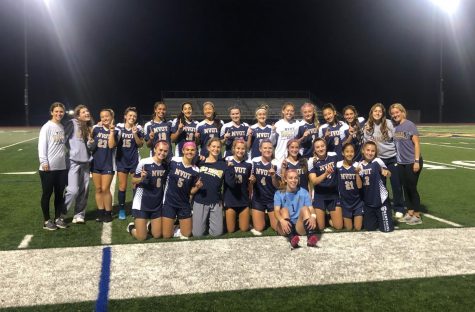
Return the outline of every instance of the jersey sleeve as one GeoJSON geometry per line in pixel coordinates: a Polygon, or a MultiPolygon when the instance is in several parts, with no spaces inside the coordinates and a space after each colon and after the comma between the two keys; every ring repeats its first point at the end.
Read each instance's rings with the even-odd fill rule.
{"type": "Polygon", "coordinates": [[[284,203],[283,200],[282,192],[278,191],[274,193],[274,207],[278,207],[282,208],[284,203]]]}
{"type": "Polygon", "coordinates": [[[303,199],[303,205],[307,207],[311,207],[312,205],[312,204],[309,192],[306,190],[302,188],[300,189],[303,199]]]}
{"type": "Polygon", "coordinates": [[[47,156],[48,150],[48,129],[47,125],[44,125],[41,129],[40,131],[38,145],[38,149],[39,161],[41,166],[46,165],[48,164],[48,160],[47,156]]]}

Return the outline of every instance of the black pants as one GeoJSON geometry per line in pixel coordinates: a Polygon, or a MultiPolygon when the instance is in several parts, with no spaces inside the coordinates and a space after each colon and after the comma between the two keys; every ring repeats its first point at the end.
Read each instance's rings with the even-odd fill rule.
{"type": "Polygon", "coordinates": [[[68,170],[43,171],[39,171],[42,187],[41,207],[43,214],[44,221],[50,220],[50,215],[49,211],[50,207],[50,198],[54,190],[54,199],[55,215],[55,219],[59,218],[61,214],[62,208],[64,204],[64,192],[67,182],[67,178],[68,170]]]}
{"type": "MultiPolygon", "coordinates": [[[[400,179],[399,170],[396,157],[392,157],[390,158],[382,159],[388,169],[391,173],[390,181],[391,185],[392,193],[393,209],[397,212],[404,213],[405,209],[402,185],[400,179]]],[[[387,178],[382,176],[383,180],[383,184],[387,185],[387,178]]]]}
{"type": "Polygon", "coordinates": [[[417,185],[419,177],[423,167],[423,161],[421,157],[419,160],[420,170],[416,174],[413,170],[413,164],[398,164],[399,170],[399,174],[404,193],[405,200],[406,202],[406,206],[408,210],[413,210],[416,212],[420,212],[420,198],[419,194],[417,190],[417,185]]]}

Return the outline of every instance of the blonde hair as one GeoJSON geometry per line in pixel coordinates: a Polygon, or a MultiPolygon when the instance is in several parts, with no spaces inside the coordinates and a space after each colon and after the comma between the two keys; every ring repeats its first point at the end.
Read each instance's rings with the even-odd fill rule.
{"type": "Polygon", "coordinates": [[[301,112],[303,112],[303,109],[307,108],[305,107],[310,107],[312,108],[314,113],[312,122],[317,129],[319,128],[319,124],[318,117],[317,108],[313,103],[307,102],[301,106],[301,112]]]}
{"type": "Polygon", "coordinates": [[[398,103],[396,103],[392,104],[389,108],[389,112],[391,112],[392,109],[397,109],[401,111],[404,116],[405,119],[407,116],[407,112],[405,108],[402,104],[398,103]]]}
{"type": "Polygon", "coordinates": [[[294,103],[290,102],[286,102],[282,105],[281,112],[281,118],[285,118],[284,117],[283,111],[288,107],[291,106],[294,110],[295,112],[295,107],[294,103]]]}

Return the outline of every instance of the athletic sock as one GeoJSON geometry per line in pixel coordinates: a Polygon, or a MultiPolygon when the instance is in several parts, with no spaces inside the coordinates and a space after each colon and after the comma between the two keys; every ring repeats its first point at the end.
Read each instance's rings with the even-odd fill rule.
{"type": "Polygon", "coordinates": [[[119,191],[118,194],[118,198],[120,209],[124,209],[126,197],[126,191],[119,191]]]}
{"type": "Polygon", "coordinates": [[[310,229],[310,227],[308,223],[309,219],[304,219],[306,220],[303,220],[304,227],[306,232],[307,238],[308,238],[316,234],[316,230],[314,229],[310,229]]]}

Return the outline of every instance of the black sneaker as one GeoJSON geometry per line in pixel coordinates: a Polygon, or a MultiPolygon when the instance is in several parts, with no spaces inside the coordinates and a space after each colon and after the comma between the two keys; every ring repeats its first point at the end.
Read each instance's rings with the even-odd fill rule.
{"type": "Polygon", "coordinates": [[[49,221],[44,222],[43,229],[51,231],[57,230],[58,228],[56,224],[51,220],[47,220],[49,221]]]}
{"type": "Polygon", "coordinates": [[[55,223],[58,228],[65,229],[69,226],[68,225],[64,220],[63,218],[59,218],[55,220],[55,223]]]}
{"type": "Polygon", "coordinates": [[[96,222],[103,222],[104,220],[104,210],[97,210],[96,222]]]}
{"type": "Polygon", "coordinates": [[[103,222],[107,223],[112,222],[113,218],[112,217],[112,213],[107,211],[105,211],[103,215],[103,222]]]}
{"type": "Polygon", "coordinates": [[[135,227],[135,226],[134,222],[130,222],[127,226],[126,230],[127,230],[128,233],[132,235],[132,231],[135,227]]]}

